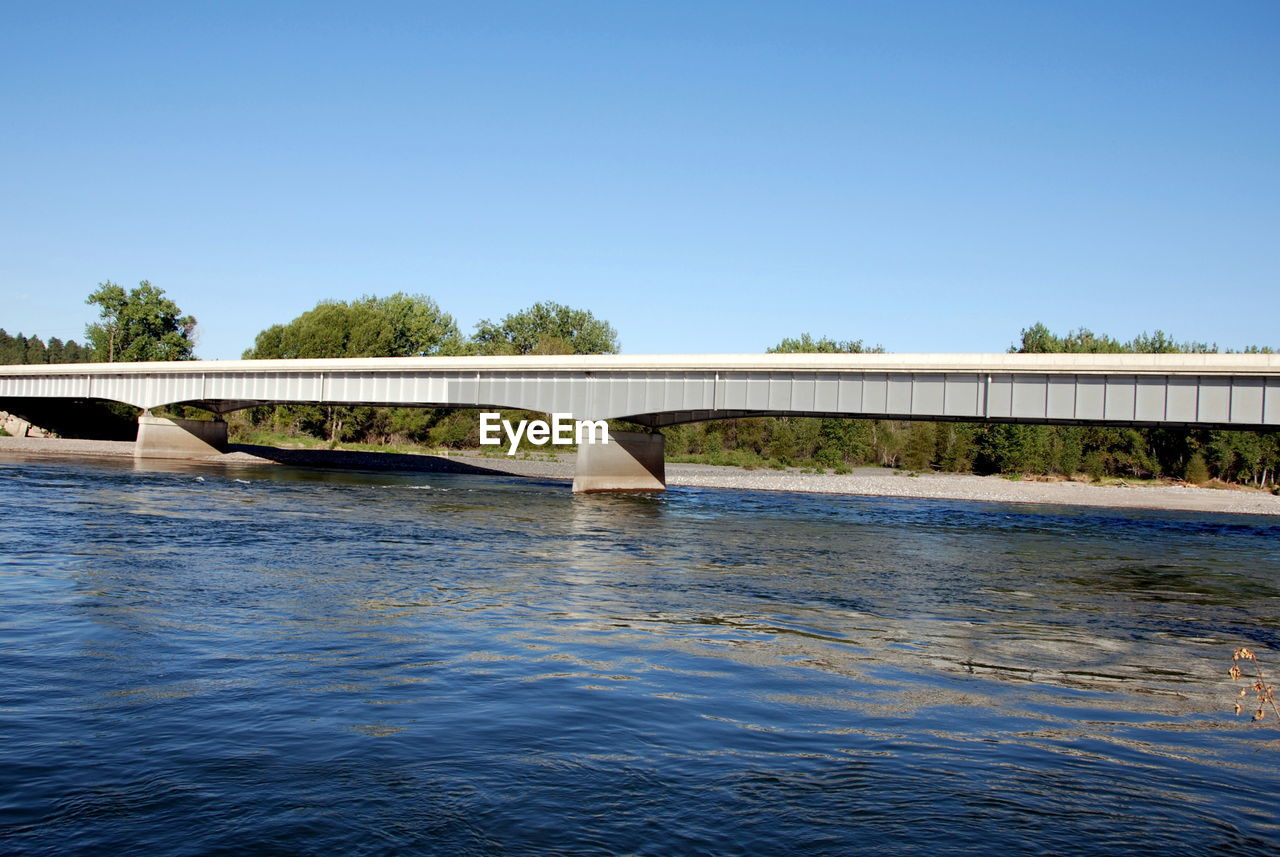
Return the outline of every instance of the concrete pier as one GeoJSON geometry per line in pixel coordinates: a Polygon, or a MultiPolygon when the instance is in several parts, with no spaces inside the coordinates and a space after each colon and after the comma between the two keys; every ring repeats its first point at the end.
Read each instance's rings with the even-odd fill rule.
{"type": "Polygon", "coordinates": [[[579,444],[573,486],[574,493],[637,491],[665,491],[665,463],[664,458],[665,438],[661,433],[619,432],[610,431],[608,444],[579,444]]]}
{"type": "Polygon", "coordinates": [[[184,459],[201,458],[225,452],[227,444],[227,425],[223,420],[207,421],[160,418],[145,414],[138,419],[138,431],[135,449],[135,458],[184,459]]]}

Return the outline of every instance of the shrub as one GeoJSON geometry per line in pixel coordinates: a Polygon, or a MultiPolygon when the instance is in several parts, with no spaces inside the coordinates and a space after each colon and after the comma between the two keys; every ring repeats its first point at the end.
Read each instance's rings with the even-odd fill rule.
{"type": "Polygon", "coordinates": [[[1210,476],[1207,465],[1204,458],[1200,453],[1196,453],[1191,457],[1186,466],[1184,476],[1185,481],[1194,484],[1199,485],[1203,484],[1209,480],[1210,476]]]}

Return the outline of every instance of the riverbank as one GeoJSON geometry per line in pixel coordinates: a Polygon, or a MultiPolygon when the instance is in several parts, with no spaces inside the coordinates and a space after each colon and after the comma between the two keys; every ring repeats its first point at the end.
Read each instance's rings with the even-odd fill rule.
{"type": "MultiPolygon", "coordinates": [[[[1280,497],[1259,491],[1214,489],[1177,485],[1101,485],[1073,482],[1017,481],[998,476],[932,473],[911,474],[876,468],[860,468],[849,474],[821,474],[790,470],[781,471],[696,464],[667,463],[666,471],[668,486],[858,495],[910,498],[1193,511],[1235,514],[1280,515],[1280,497]]],[[[320,449],[290,449],[233,444],[230,452],[200,460],[208,464],[283,464],[295,466],[396,470],[508,476],[571,481],[574,463],[572,455],[549,455],[529,459],[484,456],[466,452],[444,455],[420,455],[320,449]]],[[[133,442],[0,437],[0,455],[132,458],[133,442]]]]}

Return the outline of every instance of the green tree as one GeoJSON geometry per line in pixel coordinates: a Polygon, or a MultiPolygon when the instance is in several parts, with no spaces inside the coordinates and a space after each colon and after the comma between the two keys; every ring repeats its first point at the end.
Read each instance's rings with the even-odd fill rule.
{"type": "Polygon", "coordinates": [[[1218,345],[1199,342],[1186,342],[1180,343],[1175,341],[1161,330],[1156,330],[1153,334],[1141,333],[1127,344],[1125,350],[1137,353],[1218,353],[1218,345]]]}
{"type": "Polygon", "coordinates": [[[457,354],[463,350],[462,336],[453,317],[442,311],[434,300],[427,296],[396,293],[387,297],[366,296],[356,301],[325,301],[286,324],[271,326],[257,335],[254,346],[243,354],[244,359],[260,359],[378,357],[406,357],[457,354]]]}
{"type": "Polygon", "coordinates": [[[524,310],[507,316],[497,323],[487,320],[479,322],[472,340],[476,352],[487,355],[576,354],[613,354],[619,351],[617,333],[611,325],[585,310],[576,309],[553,302],[539,302],[524,310]]]}
{"type": "Polygon", "coordinates": [[[938,423],[922,421],[915,421],[907,424],[906,436],[902,447],[901,460],[902,466],[914,470],[928,470],[936,459],[938,442],[938,423]]]}
{"type": "Polygon", "coordinates": [[[884,349],[880,346],[866,347],[862,340],[836,340],[826,337],[815,339],[807,332],[802,334],[797,338],[785,338],[777,345],[767,349],[767,353],[883,353],[884,349]]]}
{"type": "Polygon", "coordinates": [[[937,442],[935,463],[943,470],[950,472],[968,472],[974,469],[975,442],[981,427],[973,423],[960,423],[944,422],[937,424],[937,442]]]}
{"type": "Polygon", "coordinates": [[[0,364],[47,363],[54,364],[90,362],[92,358],[85,349],[73,340],[63,343],[58,337],[51,337],[46,346],[37,335],[29,339],[20,333],[15,338],[0,328],[0,364]]]}
{"type": "Polygon", "coordinates": [[[19,339],[7,333],[4,329],[0,327],[0,364],[10,365],[22,363],[24,355],[19,343],[19,339]]]}
{"type": "MultiPolygon", "coordinates": [[[[813,426],[813,449],[807,452],[798,449],[792,457],[813,457],[820,465],[836,467],[852,464],[863,464],[876,458],[897,460],[897,449],[886,451],[882,442],[889,438],[897,439],[900,433],[882,421],[839,418],[822,418],[803,422],[813,426]]],[[[767,349],[768,353],[796,353],[829,354],[884,353],[880,345],[867,347],[862,340],[836,340],[825,336],[816,339],[806,332],[797,337],[785,337],[776,345],[767,349]]],[[[775,419],[769,419],[765,425],[770,428],[777,426],[775,419]]],[[[781,448],[786,444],[772,446],[766,442],[764,449],[781,448]]]]}
{"type": "Polygon", "coordinates": [[[1105,335],[1098,336],[1086,328],[1071,331],[1064,336],[1057,336],[1041,323],[1022,330],[1019,343],[1010,347],[1009,351],[1017,353],[1217,353],[1217,345],[1193,341],[1178,342],[1160,329],[1150,334],[1144,332],[1127,342],[1121,342],[1105,335]]]}
{"type": "Polygon", "coordinates": [[[86,338],[98,362],[172,361],[193,359],[195,317],[183,315],[177,305],[165,295],[163,291],[144,280],[131,292],[109,281],[102,283],[85,301],[100,308],[100,322],[86,327],[86,338]]]}
{"type": "Polygon", "coordinates": [[[1124,345],[1108,336],[1095,334],[1086,328],[1071,331],[1065,336],[1054,335],[1043,323],[1036,323],[1030,327],[1022,330],[1019,343],[1009,348],[1009,352],[1020,353],[1118,353],[1127,349],[1124,345]]]}
{"type": "Polygon", "coordinates": [[[63,353],[64,357],[63,362],[68,363],[85,363],[92,362],[94,358],[92,349],[73,340],[68,340],[63,347],[63,353]]]}
{"type": "MultiPolygon", "coordinates": [[[[1016,432],[991,427],[983,428],[979,467],[999,469],[1038,461],[1039,453],[1028,453],[1041,444],[1048,450],[1047,465],[1058,472],[1069,474],[1077,466],[1097,477],[1106,475],[1183,477],[1188,471],[1199,477],[1203,468],[1208,477],[1249,482],[1261,486],[1273,479],[1280,458],[1272,451],[1280,446],[1276,432],[1261,433],[1154,428],[1131,429],[1094,426],[1079,428],[1041,426],[1016,432]],[[1043,435],[1033,444],[1031,431],[1043,435]]],[[[1038,323],[1022,331],[1020,342],[1009,350],[1027,353],[1217,353],[1218,345],[1195,341],[1180,342],[1161,330],[1140,334],[1126,343],[1081,329],[1060,337],[1038,323]]],[[[1270,348],[1248,346],[1244,353],[1272,353],[1270,348]]]]}
{"type": "Polygon", "coordinates": [[[29,364],[45,364],[49,362],[48,358],[47,347],[43,341],[37,336],[33,336],[26,342],[26,351],[24,363],[29,364]]]}
{"type": "Polygon", "coordinates": [[[1188,462],[1184,472],[1184,478],[1187,482],[1197,485],[1207,482],[1210,478],[1209,472],[1204,457],[1199,453],[1192,455],[1188,462]]]}
{"type": "MultiPolygon", "coordinates": [[[[244,359],[407,357],[460,354],[466,349],[455,320],[428,296],[396,293],[387,297],[366,296],[356,301],[324,301],[286,324],[275,324],[257,335],[254,347],[244,352],[244,359]]],[[[396,439],[427,441],[450,411],[412,408],[322,406],[278,406],[251,409],[249,420],[256,425],[268,425],[276,430],[326,437],[332,442],[355,440],[384,443],[396,439]]],[[[451,438],[458,433],[451,428],[447,432],[451,438]]]]}

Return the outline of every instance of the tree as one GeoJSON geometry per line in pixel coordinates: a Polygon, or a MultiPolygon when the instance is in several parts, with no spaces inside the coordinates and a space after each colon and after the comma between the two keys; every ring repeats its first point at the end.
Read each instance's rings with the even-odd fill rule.
{"type": "MultiPolygon", "coordinates": [[[[388,297],[367,296],[355,301],[324,301],[288,323],[267,328],[257,335],[254,347],[244,352],[244,359],[394,357],[406,357],[461,354],[466,348],[455,320],[427,296],[396,293],[388,297]]],[[[447,412],[427,409],[319,406],[279,406],[254,409],[249,418],[256,424],[270,422],[283,429],[328,437],[332,441],[360,439],[372,441],[397,437],[424,439],[447,412]]]]}
{"type": "Polygon", "coordinates": [[[26,349],[24,363],[29,364],[44,364],[49,362],[46,344],[37,336],[33,336],[26,341],[26,349]]]}
{"type": "Polygon", "coordinates": [[[86,299],[86,303],[99,305],[101,322],[86,327],[86,338],[97,362],[131,362],[193,360],[195,317],[181,314],[179,307],[160,290],[144,280],[133,290],[126,292],[124,288],[109,281],[103,283],[86,299]]]}
{"type": "Polygon", "coordinates": [[[808,332],[801,334],[800,338],[785,338],[777,345],[768,349],[768,353],[883,353],[884,349],[880,346],[866,347],[862,340],[853,340],[839,341],[824,337],[815,340],[808,332]]]}
{"type": "Polygon", "coordinates": [[[1180,343],[1174,340],[1161,330],[1157,330],[1152,334],[1142,333],[1127,344],[1126,349],[1137,353],[1218,353],[1218,345],[1199,342],[1186,342],[1180,343]]]}
{"type": "Polygon", "coordinates": [[[454,319],[427,296],[397,293],[385,298],[366,296],[356,301],[324,301],[287,324],[271,326],[257,335],[254,347],[244,353],[244,359],[374,357],[409,357],[460,353],[463,349],[462,337],[454,319]]]}
{"type": "Polygon", "coordinates": [[[0,364],[47,363],[54,364],[91,362],[91,356],[78,344],[72,339],[64,343],[56,337],[51,337],[46,346],[37,335],[29,339],[20,333],[15,337],[8,334],[4,329],[0,329],[0,364]]]}
{"type": "Polygon", "coordinates": [[[0,364],[12,365],[22,363],[24,359],[24,348],[20,345],[18,337],[12,336],[0,327],[0,364]]]}
{"type": "Polygon", "coordinates": [[[1008,351],[1018,353],[1117,353],[1127,349],[1124,345],[1106,335],[1098,336],[1086,328],[1071,331],[1065,336],[1054,335],[1043,323],[1037,323],[1029,328],[1021,330],[1020,344],[1011,347],[1008,351]]]}
{"type": "Polygon", "coordinates": [[[1029,328],[1021,330],[1020,343],[1010,347],[1009,351],[1017,353],[1216,353],[1218,349],[1216,345],[1199,342],[1178,342],[1159,329],[1151,334],[1143,333],[1128,342],[1121,342],[1105,335],[1096,335],[1086,328],[1071,331],[1065,336],[1054,335],[1043,323],[1037,323],[1029,328]]]}
{"type": "MultiPolygon", "coordinates": [[[[839,467],[849,464],[862,464],[884,451],[878,448],[878,441],[895,435],[883,421],[840,418],[822,418],[817,420],[805,420],[806,424],[811,424],[815,433],[813,454],[822,465],[839,467]]],[[[867,347],[862,340],[837,340],[827,337],[814,338],[806,332],[795,338],[785,337],[777,345],[767,349],[768,353],[883,353],[884,349],[880,346],[867,347]]],[[[770,417],[766,424],[770,432],[782,428],[776,419],[770,417]]]]}
{"type": "Polygon", "coordinates": [[[619,346],[615,329],[586,310],[575,309],[553,302],[539,302],[524,310],[505,316],[499,324],[485,319],[478,323],[473,339],[474,348],[481,354],[496,355],[564,354],[618,354],[619,346]]]}

